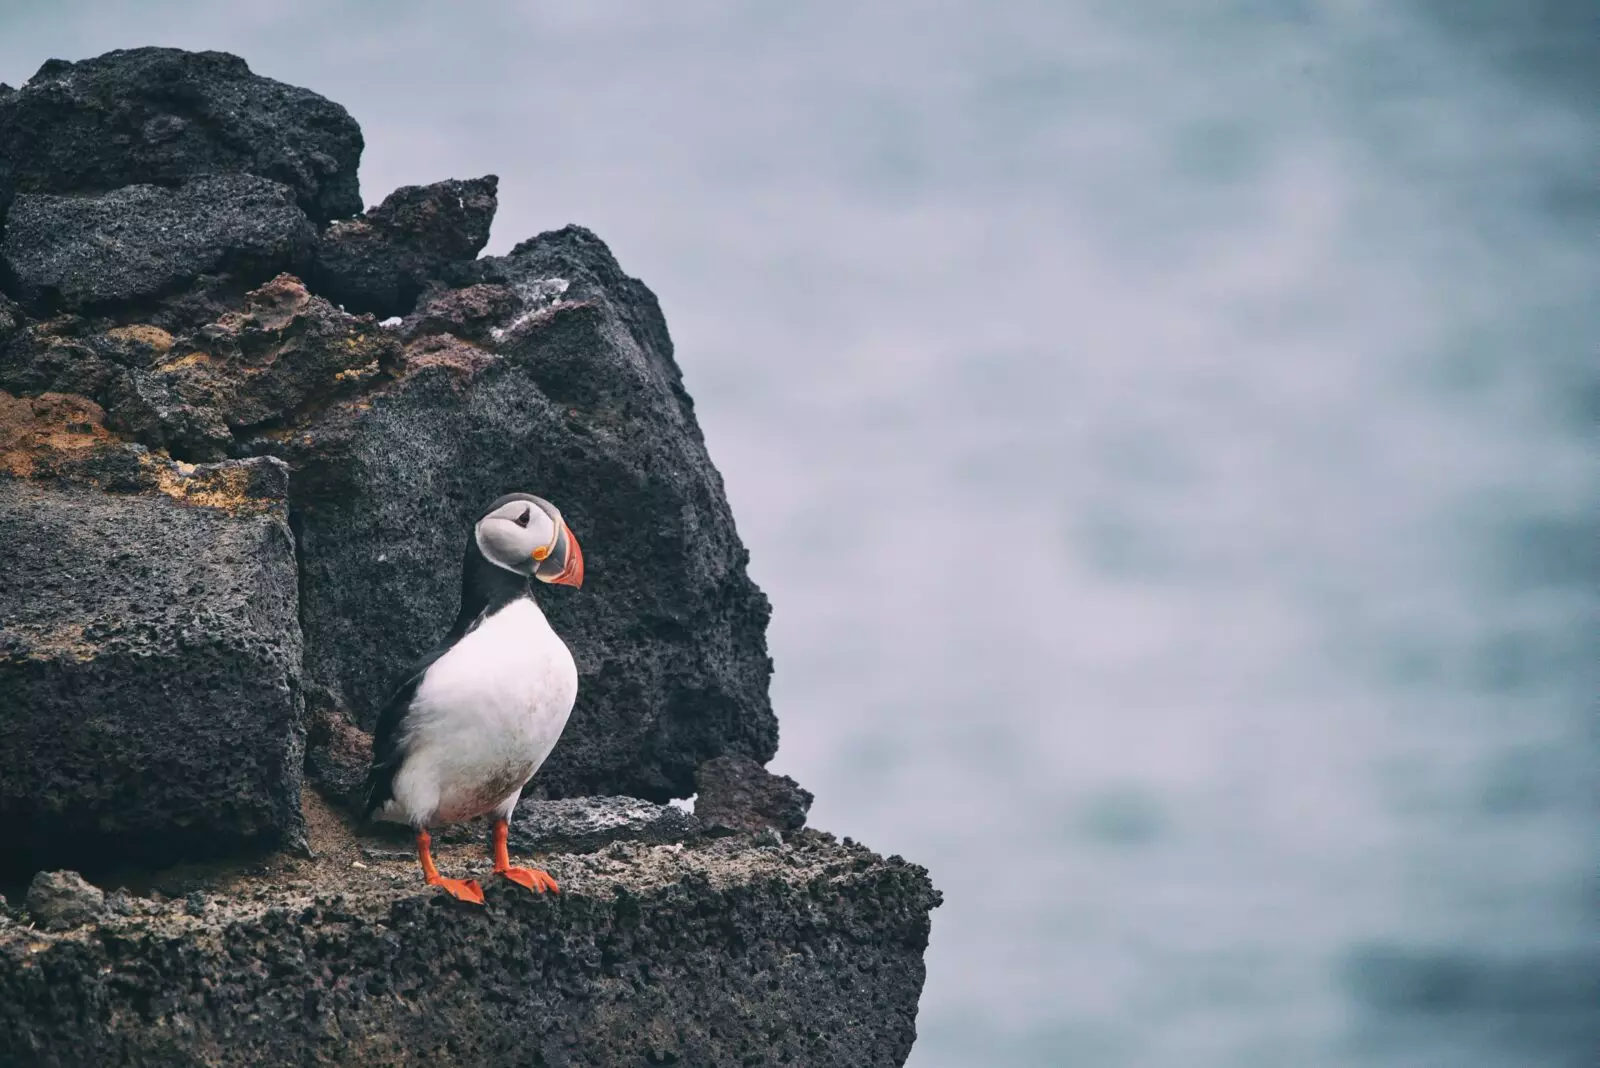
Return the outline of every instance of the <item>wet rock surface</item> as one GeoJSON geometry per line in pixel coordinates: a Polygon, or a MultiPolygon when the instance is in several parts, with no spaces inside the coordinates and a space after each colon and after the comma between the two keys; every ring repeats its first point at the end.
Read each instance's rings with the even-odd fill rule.
{"type": "Polygon", "coordinates": [[[203,275],[230,274],[245,284],[259,283],[282,271],[305,271],[316,235],[288,186],[248,175],[221,175],[191,178],[175,189],[137,184],[96,196],[19,195],[10,206],[0,250],[13,293],[37,314],[84,309],[111,310],[183,290],[203,275]]]}
{"type": "Polygon", "coordinates": [[[352,312],[371,313],[381,318],[410,314],[417,299],[450,263],[473,260],[487,243],[497,203],[498,178],[492,175],[468,181],[450,180],[426,186],[402,186],[364,216],[334,223],[321,235],[312,282],[319,293],[352,312]]]}
{"type": "Polygon", "coordinates": [[[244,60],[230,54],[150,47],[114,51],[82,62],[47,61],[20,91],[0,93],[0,213],[15,193],[102,193],[135,184],[171,185],[196,175],[238,173],[255,175],[290,187],[299,205],[317,222],[356,214],[362,209],[356,173],[363,145],[360,129],[344,108],[312,92],[252,74],[244,60]]]}
{"type": "Polygon", "coordinates": [[[39,464],[23,478],[0,477],[0,543],[8,547],[0,577],[0,818],[9,834],[0,869],[13,873],[56,865],[108,865],[134,856],[150,863],[182,855],[209,856],[277,845],[300,834],[301,715],[294,550],[286,520],[287,470],[266,458],[185,470],[133,447],[119,448],[97,435],[87,403],[45,398],[82,422],[60,425],[36,414],[40,402],[0,397],[0,407],[29,406],[32,440],[0,457],[39,464]]]}
{"type": "Polygon", "coordinates": [[[77,873],[70,871],[38,872],[29,885],[25,902],[31,920],[41,928],[48,931],[64,930],[93,921],[105,907],[105,894],[77,873]]]}
{"type": "Polygon", "coordinates": [[[695,815],[710,832],[734,832],[787,831],[802,828],[814,796],[789,777],[775,775],[750,758],[738,755],[729,755],[703,763],[696,771],[695,815]]]}
{"type": "Polygon", "coordinates": [[[622,793],[659,801],[692,793],[694,767],[729,750],[768,760],[776,747],[776,725],[767,692],[766,599],[745,574],[746,555],[694,418],[656,301],[643,285],[627,277],[595,235],[574,226],[523,243],[510,256],[473,262],[468,294],[438,296],[422,313],[446,317],[482,307],[499,325],[475,322],[482,345],[450,335],[419,337],[406,346],[400,373],[353,399],[334,403],[291,435],[261,444],[295,468],[290,491],[301,552],[301,596],[309,681],[369,730],[398,674],[445,632],[456,611],[465,538],[483,506],[510,487],[523,487],[557,503],[583,546],[588,574],[582,590],[541,588],[534,595],[575,654],[581,676],[578,703],[558,748],[536,780],[550,797],[622,793]]]}
{"type": "Polygon", "coordinates": [[[0,925],[0,1062],[25,1068],[108,1063],[183,1064],[516,1065],[721,1064],[899,1065],[910,1052],[934,892],[923,870],[806,832],[772,846],[731,838],[695,847],[632,845],[609,853],[533,858],[561,882],[562,893],[538,896],[491,876],[487,860],[441,851],[441,869],[484,882],[487,906],[463,906],[422,886],[413,862],[351,861],[324,844],[318,863],[214,882],[169,901],[132,897],[124,915],[108,910],[93,924],[58,934],[0,925]]]}

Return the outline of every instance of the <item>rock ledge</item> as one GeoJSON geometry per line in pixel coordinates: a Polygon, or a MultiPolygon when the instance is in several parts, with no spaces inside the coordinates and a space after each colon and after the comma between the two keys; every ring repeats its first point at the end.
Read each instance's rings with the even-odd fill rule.
{"type": "Polygon", "coordinates": [[[116,904],[86,926],[51,934],[0,917],[0,1063],[26,1068],[94,1063],[231,1066],[264,1064],[383,1065],[899,1065],[910,1052],[932,907],[940,901],[923,869],[811,831],[784,840],[728,838],[695,846],[616,844],[602,854],[549,856],[538,862],[561,881],[563,894],[538,896],[493,879],[474,848],[441,853],[441,869],[485,882],[487,907],[466,907],[421,886],[414,864],[351,861],[330,854],[315,863],[227,880],[169,901],[111,895],[116,904]]]}

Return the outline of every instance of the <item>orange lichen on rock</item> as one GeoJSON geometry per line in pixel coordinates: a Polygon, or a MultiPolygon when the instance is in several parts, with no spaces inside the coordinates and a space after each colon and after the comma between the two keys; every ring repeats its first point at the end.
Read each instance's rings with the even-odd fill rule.
{"type": "Polygon", "coordinates": [[[150,455],[143,458],[142,463],[152,475],[154,489],[182,503],[216,509],[235,515],[258,514],[283,505],[281,498],[257,495],[251,468],[234,463],[197,466],[150,455]]]}
{"type": "Polygon", "coordinates": [[[31,477],[41,468],[63,458],[77,458],[96,449],[112,445],[118,440],[104,427],[105,413],[101,407],[87,398],[70,394],[46,393],[36,397],[16,397],[0,391],[0,470],[20,478],[31,477]]]}
{"type": "Polygon", "coordinates": [[[162,362],[153,369],[159,373],[169,373],[204,364],[211,362],[213,358],[211,354],[203,351],[194,351],[162,362]]]}
{"type": "Polygon", "coordinates": [[[171,348],[174,339],[171,334],[161,328],[145,324],[135,324],[113,328],[105,332],[109,336],[130,343],[144,346],[158,353],[165,353],[171,348]]]}

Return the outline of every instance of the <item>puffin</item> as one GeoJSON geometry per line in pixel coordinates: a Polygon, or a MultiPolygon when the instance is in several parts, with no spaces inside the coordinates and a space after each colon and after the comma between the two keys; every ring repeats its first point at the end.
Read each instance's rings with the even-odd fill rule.
{"type": "Polygon", "coordinates": [[[411,825],[425,882],[462,901],[483,904],[483,890],[476,880],[441,877],[431,855],[428,827],[491,815],[494,873],[535,892],[560,891],[555,879],[543,871],[511,866],[507,848],[508,822],[522,791],[559,741],[578,694],[578,673],[569,647],[551,627],[533,595],[533,583],[580,588],[585,573],[580,545],[553,503],[529,493],[511,493],[494,501],[472,528],[464,554],[460,608],[452,628],[436,647],[407,669],[382,708],[373,737],[373,759],[367,780],[364,818],[411,825]]]}

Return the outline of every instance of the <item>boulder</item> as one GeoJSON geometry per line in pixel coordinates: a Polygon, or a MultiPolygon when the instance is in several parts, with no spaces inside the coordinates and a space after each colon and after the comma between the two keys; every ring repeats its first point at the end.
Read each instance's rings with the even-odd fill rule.
{"type": "Polygon", "coordinates": [[[0,574],[0,821],[7,829],[0,870],[17,875],[65,864],[91,873],[123,863],[156,864],[182,857],[207,857],[295,842],[301,835],[302,710],[295,554],[287,520],[287,468],[270,457],[189,468],[111,439],[91,401],[52,395],[24,400],[0,393],[0,540],[8,549],[0,574]]]}
{"type": "Polygon", "coordinates": [[[101,402],[105,401],[105,392],[119,373],[118,362],[95,346],[90,326],[82,317],[68,314],[41,321],[20,323],[7,343],[0,343],[0,388],[14,394],[68,393],[82,395],[101,402]]]}
{"type": "Polygon", "coordinates": [[[436,293],[419,305],[401,324],[402,336],[409,341],[432,336],[445,335],[481,345],[491,343],[493,333],[522,309],[523,299],[511,287],[503,285],[478,284],[436,293]]]}
{"type": "Polygon", "coordinates": [[[93,921],[105,907],[105,894],[74,871],[43,871],[36,874],[29,885],[25,901],[30,918],[41,928],[52,931],[69,929],[93,921]]]}
{"type": "Polygon", "coordinates": [[[585,551],[586,580],[582,590],[542,588],[536,593],[555,628],[574,650],[581,676],[578,703],[559,746],[530,788],[529,797],[625,794],[660,801],[692,793],[695,767],[728,751],[769,760],[778,734],[767,691],[771,667],[764,643],[769,603],[745,573],[747,557],[685,393],[659,306],[644,285],[624,275],[602,242],[575,226],[525,242],[506,257],[476,261],[454,272],[462,293],[439,295],[420,310],[393,374],[374,378],[282,435],[254,443],[292,465],[291,502],[301,555],[301,611],[310,692],[369,730],[400,671],[446,632],[459,604],[461,557],[471,525],[488,502],[512,489],[538,493],[560,506],[585,551]],[[471,324],[463,336],[425,333],[420,323],[457,320],[471,324]]]}
{"type": "Polygon", "coordinates": [[[420,885],[414,861],[321,862],[160,902],[133,898],[126,915],[108,909],[89,927],[61,934],[0,925],[0,1063],[28,1068],[90,1064],[483,1066],[741,1065],[754,1064],[893,1066],[904,1063],[913,1042],[931,909],[940,902],[923,869],[807,832],[771,846],[736,837],[696,846],[626,846],[609,853],[541,858],[563,892],[537,896],[489,875],[487,862],[440,854],[442,869],[476,875],[486,886],[487,906],[463,906],[420,885]]]}
{"type": "Polygon", "coordinates": [[[305,213],[318,222],[357,214],[363,209],[356,174],[364,142],[359,127],[344,108],[312,92],[253,74],[243,59],[224,53],[149,47],[114,51],[80,62],[49,60],[20,91],[0,92],[0,215],[14,193],[103,193],[134,184],[171,185],[197,175],[243,173],[286,185],[305,213]]]}
{"type": "Polygon", "coordinates": [[[789,777],[775,775],[750,758],[737,754],[731,754],[703,763],[696,771],[695,816],[712,832],[731,832],[792,831],[803,827],[814,796],[789,777]]]}
{"type": "Polygon", "coordinates": [[[39,315],[58,310],[111,310],[152,301],[190,286],[201,276],[225,273],[255,285],[283,271],[305,271],[316,234],[286,185],[247,175],[216,175],[189,179],[177,188],[135,184],[99,195],[22,194],[11,204],[0,249],[13,293],[39,315]]]}
{"type": "Polygon", "coordinates": [[[362,217],[335,222],[320,237],[312,283],[319,294],[353,312],[369,312],[381,318],[410,314],[420,294],[453,262],[473,260],[487,243],[497,204],[497,176],[490,175],[472,181],[449,180],[426,186],[403,186],[362,217]]]}

